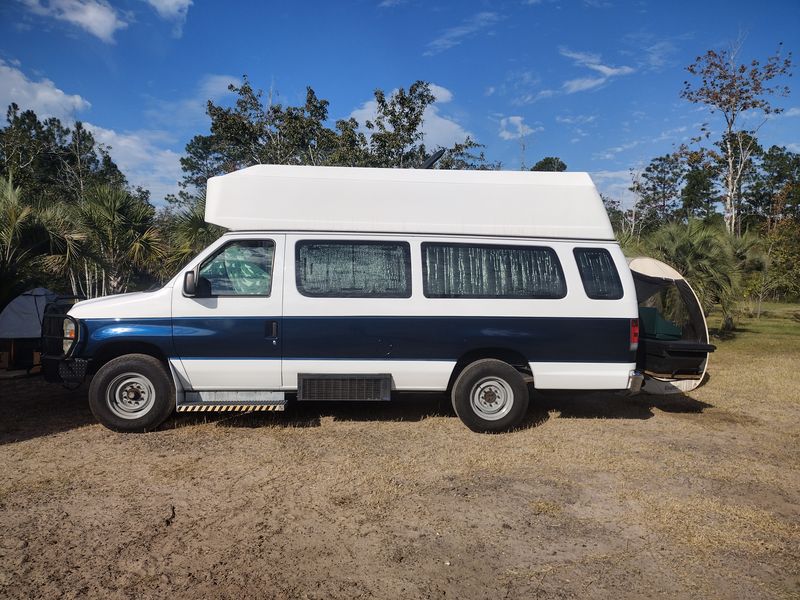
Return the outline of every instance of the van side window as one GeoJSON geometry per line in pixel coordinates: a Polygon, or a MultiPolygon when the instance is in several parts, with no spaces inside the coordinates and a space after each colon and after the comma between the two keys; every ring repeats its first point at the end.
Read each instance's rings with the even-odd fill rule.
{"type": "Polygon", "coordinates": [[[410,245],[406,242],[372,241],[306,240],[296,243],[296,282],[298,291],[305,296],[316,297],[364,298],[407,298],[411,296],[410,245]]]}
{"type": "Polygon", "coordinates": [[[552,299],[563,298],[566,294],[566,282],[557,256],[553,248],[537,246],[511,246],[437,243],[422,243],[424,295],[430,298],[465,298],[552,299]]]}
{"type": "Polygon", "coordinates": [[[619,275],[609,252],[602,248],[574,248],[574,254],[586,294],[590,299],[604,299],[615,300],[623,297],[623,290],[619,275]]]}
{"type": "Polygon", "coordinates": [[[269,296],[271,291],[272,270],[274,253],[274,242],[267,240],[237,240],[229,243],[201,265],[199,271],[200,281],[204,280],[208,282],[211,296],[269,296]]]}

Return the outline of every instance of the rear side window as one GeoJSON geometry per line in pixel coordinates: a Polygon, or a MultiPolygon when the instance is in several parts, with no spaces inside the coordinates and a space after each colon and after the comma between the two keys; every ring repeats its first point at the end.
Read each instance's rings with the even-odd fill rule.
{"type": "Polygon", "coordinates": [[[623,288],[616,267],[610,254],[606,249],[598,248],[575,248],[573,252],[575,257],[585,291],[588,297],[592,299],[619,299],[623,297],[623,288]]]}
{"type": "Polygon", "coordinates": [[[554,250],[548,247],[428,243],[422,243],[424,294],[430,298],[494,298],[517,299],[552,299],[563,298],[566,294],[566,284],[559,260],[554,250]]]}
{"type": "Polygon", "coordinates": [[[364,298],[406,298],[411,297],[410,246],[406,242],[306,240],[296,243],[296,282],[298,291],[305,296],[319,297],[364,298]]]}

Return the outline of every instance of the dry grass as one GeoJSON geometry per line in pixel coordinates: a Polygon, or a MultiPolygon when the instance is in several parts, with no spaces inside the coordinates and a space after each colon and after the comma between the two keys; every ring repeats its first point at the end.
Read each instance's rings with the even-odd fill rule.
{"type": "Polygon", "coordinates": [[[610,597],[800,597],[800,472],[800,402],[795,388],[800,357],[800,323],[792,317],[800,307],[769,306],[763,319],[745,321],[734,339],[721,342],[712,362],[710,381],[688,397],[624,397],[612,394],[541,393],[523,429],[506,435],[476,435],[462,426],[441,397],[414,397],[387,406],[307,405],[286,415],[180,416],[152,435],[117,435],[93,423],[85,403],[85,389],[72,393],[31,380],[0,384],[0,597],[128,597],[140,596],[363,598],[610,597]]]}

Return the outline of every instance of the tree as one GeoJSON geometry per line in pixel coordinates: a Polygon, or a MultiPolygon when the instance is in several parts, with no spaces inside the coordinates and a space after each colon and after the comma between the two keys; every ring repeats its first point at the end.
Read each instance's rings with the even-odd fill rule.
{"type": "Polygon", "coordinates": [[[789,217],[777,222],[766,237],[766,243],[770,250],[770,272],[776,281],[775,293],[790,297],[797,298],[800,294],[800,219],[789,217]]]}
{"type": "MultiPolygon", "coordinates": [[[[211,119],[210,134],[197,135],[186,145],[186,155],[180,160],[184,174],[181,193],[168,199],[174,210],[189,207],[201,201],[207,178],[256,164],[333,165],[411,168],[419,166],[429,153],[423,142],[423,125],[426,110],[435,100],[428,83],[421,81],[414,82],[407,90],[400,88],[388,94],[378,88],[374,93],[377,115],[361,124],[354,118],[338,120],[332,130],[328,125],[328,101],[318,97],[312,88],[307,88],[305,103],[301,106],[287,106],[274,102],[271,93],[265,100],[263,92],[254,88],[245,75],[242,84],[228,88],[238,96],[233,106],[227,107],[208,101],[207,111],[211,119]]],[[[469,138],[448,148],[438,168],[464,168],[487,169],[500,166],[487,161],[478,143],[469,138]]]]}
{"type": "Polygon", "coordinates": [[[540,160],[529,169],[533,171],[562,172],[567,170],[567,166],[560,158],[549,156],[540,160]]]}
{"type": "Polygon", "coordinates": [[[11,176],[16,184],[24,190],[25,197],[38,204],[46,205],[57,202],[77,202],[88,187],[102,183],[126,187],[126,179],[110,156],[109,149],[97,143],[92,134],[81,122],[77,122],[71,127],[65,127],[56,117],[41,121],[32,110],[21,111],[17,105],[12,103],[7,110],[7,125],[0,130],[0,176],[11,176]]]}
{"type": "Polygon", "coordinates": [[[205,195],[201,194],[194,204],[185,207],[176,213],[162,212],[159,218],[158,227],[166,239],[167,247],[166,251],[167,259],[163,264],[160,273],[163,280],[172,277],[177,269],[183,266],[194,256],[217,239],[224,233],[224,228],[205,222],[205,195]]]}
{"type": "Polygon", "coordinates": [[[768,234],[781,219],[789,217],[800,217],[800,154],[791,152],[784,147],[774,145],[761,154],[752,185],[744,197],[744,206],[747,214],[759,223],[764,223],[768,234]]]}
{"type": "Polygon", "coordinates": [[[684,185],[680,193],[682,207],[681,211],[687,220],[694,219],[709,219],[715,212],[714,206],[717,201],[717,195],[715,187],[715,181],[718,171],[713,161],[709,160],[707,153],[700,151],[686,152],[685,164],[684,185]]]}
{"type": "Polygon", "coordinates": [[[720,304],[726,317],[732,316],[739,293],[740,282],[739,271],[731,243],[731,236],[724,231],[708,225],[698,220],[691,220],[686,224],[675,222],[668,223],[643,240],[650,255],[671,265],[689,280],[706,312],[716,303],[720,304]]]}
{"type": "Polygon", "coordinates": [[[654,158],[633,182],[631,189],[638,197],[636,208],[643,226],[643,230],[652,230],[675,218],[681,199],[681,186],[684,176],[684,166],[678,153],[673,153],[654,158]]]}
{"type": "Polygon", "coordinates": [[[468,136],[462,143],[457,143],[446,151],[436,164],[436,167],[443,170],[499,170],[501,166],[499,162],[488,162],[483,151],[484,145],[477,143],[468,136]]]}
{"type": "Polygon", "coordinates": [[[435,102],[436,98],[431,91],[428,82],[417,81],[410,86],[407,93],[402,87],[388,97],[382,90],[376,88],[374,95],[377,106],[377,114],[375,118],[364,123],[370,133],[370,147],[376,166],[406,168],[419,166],[426,156],[425,148],[422,143],[423,133],[421,129],[426,108],[435,102]]]}
{"type": "Polygon", "coordinates": [[[33,257],[29,233],[33,225],[33,216],[31,208],[23,204],[20,198],[20,187],[15,187],[10,176],[0,179],[0,306],[3,306],[18,293],[22,291],[27,275],[25,271],[30,264],[33,257]]]}
{"type": "Polygon", "coordinates": [[[132,276],[139,272],[154,272],[162,265],[164,256],[164,241],[154,222],[154,208],[146,200],[132,194],[126,189],[111,185],[97,185],[87,189],[82,201],[74,205],[61,205],[44,213],[42,220],[46,225],[51,238],[51,253],[44,258],[45,265],[51,273],[66,277],[74,295],[89,297],[126,292],[132,276]]]}
{"type": "Polygon", "coordinates": [[[791,52],[785,57],[781,57],[781,47],[763,63],[754,59],[748,64],[738,63],[741,41],[726,50],[719,51],[709,50],[686,68],[690,74],[700,79],[699,85],[685,80],[681,96],[690,102],[706,105],[712,113],[720,112],[725,122],[721,145],[724,158],[724,190],[725,223],[729,233],[737,232],[737,195],[744,172],[755,148],[755,134],[769,115],[782,112],[781,108],[773,106],[770,96],[788,96],[789,87],[774,81],[789,74],[792,65],[791,52]],[[746,112],[763,116],[761,124],[751,130],[742,130],[740,123],[742,114],[746,112]]]}
{"type": "Polygon", "coordinates": [[[619,234],[625,232],[625,214],[621,207],[621,202],[604,194],[601,194],[602,201],[610,220],[613,229],[615,233],[619,234]]]}

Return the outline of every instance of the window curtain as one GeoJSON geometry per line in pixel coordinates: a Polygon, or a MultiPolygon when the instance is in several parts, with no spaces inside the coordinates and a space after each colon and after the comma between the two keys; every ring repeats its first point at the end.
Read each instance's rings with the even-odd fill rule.
{"type": "Polygon", "coordinates": [[[423,244],[425,271],[425,294],[431,297],[526,298],[562,298],[566,292],[566,287],[557,257],[552,249],[540,247],[473,246],[438,244],[423,244]]]}
{"type": "Polygon", "coordinates": [[[575,249],[574,252],[581,277],[587,296],[594,299],[620,299],[623,295],[622,285],[617,271],[609,252],[603,249],[575,249]]]}
{"type": "Polygon", "coordinates": [[[307,295],[334,297],[410,297],[410,259],[408,246],[404,244],[300,242],[297,252],[297,279],[298,289],[307,295]]]}

